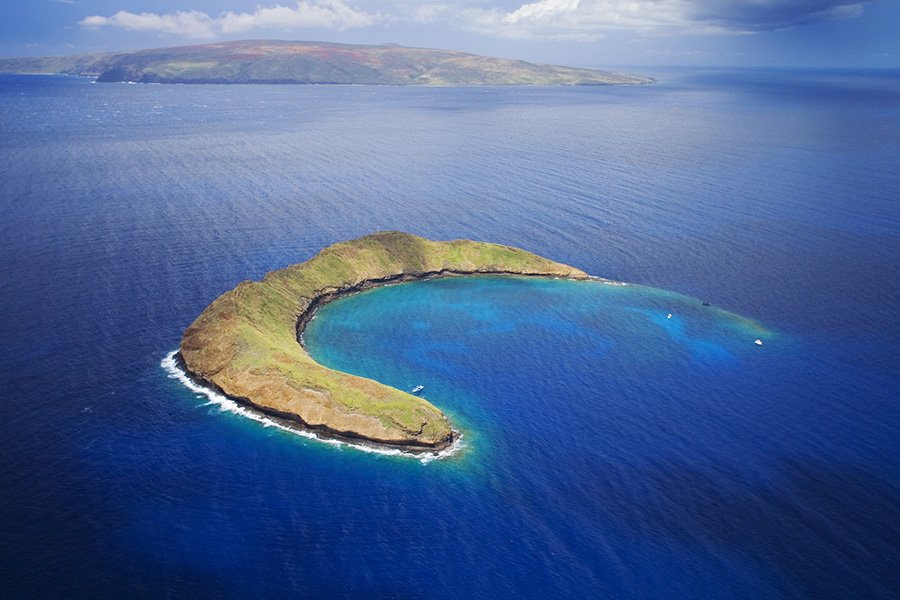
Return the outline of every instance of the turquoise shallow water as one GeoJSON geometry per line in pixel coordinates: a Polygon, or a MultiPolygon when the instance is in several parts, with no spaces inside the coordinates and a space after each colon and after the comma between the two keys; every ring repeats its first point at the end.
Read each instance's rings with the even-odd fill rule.
{"type": "MultiPolygon", "coordinates": [[[[576,434],[575,429],[602,427],[602,401],[608,395],[632,394],[635,383],[643,392],[673,390],[680,394],[728,376],[759,378],[755,367],[785,352],[786,341],[759,324],[679,294],[641,286],[544,279],[483,277],[443,279],[391,286],[332,303],[319,310],[304,335],[309,351],[324,365],[369,377],[408,391],[423,384],[424,395],[474,429],[464,432],[466,453],[478,453],[479,443],[524,444],[576,434]],[[491,402],[478,399],[488,388],[488,395],[514,414],[529,415],[523,432],[508,429],[505,412],[493,414],[491,402]],[[593,404],[598,416],[589,423],[565,422],[566,406],[579,411],[593,404]],[[518,402],[522,398],[543,397],[539,406],[553,408],[534,414],[535,407],[518,402]],[[486,431],[500,435],[502,439],[485,439],[486,431]],[[542,424],[544,419],[555,425],[548,432],[542,424]],[[513,389],[497,388],[505,382],[513,389]]],[[[702,395],[714,403],[714,393],[702,395]]]]}
{"type": "Polygon", "coordinates": [[[900,210],[900,80],[895,72],[658,72],[659,85],[630,88],[445,88],[103,85],[72,78],[0,76],[0,552],[0,590],[11,598],[759,598],[895,598],[900,587],[900,210]],[[160,365],[204,306],[239,282],[306,259],[325,246],[382,229],[398,229],[436,239],[470,238],[515,245],[601,276],[643,284],[625,288],[551,281],[451,280],[381,289],[325,307],[311,330],[320,359],[410,390],[416,384],[464,430],[466,447],[450,459],[428,462],[365,453],[302,438],[226,410],[176,380],[160,365]]]}
{"type": "MultiPolygon", "coordinates": [[[[648,287],[542,279],[483,277],[435,280],[389,286],[336,301],[320,309],[304,335],[311,354],[326,365],[376,379],[406,390],[423,384],[423,395],[447,411],[463,432],[463,450],[447,460],[429,463],[423,477],[433,481],[462,476],[467,493],[457,496],[454,485],[442,489],[448,496],[435,504],[434,523],[444,523],[445,511],[476,511],[466,522],[469,530],[453,532],[468,559],[451,558],[445,567],[461,577],[476,563],[490,573],[516,573],[512,592],[524,584],[535,595],[551,595],[563,586],[569,594],[654,595],[658,589],[690,596],[701,590],[724,597],[764,597],[778,594],[783,578],[825,567],[836,569],[857,551],[844,544],[867,519],[888,517],[889,497],[852,498],[815,489],[828,481],[824,465],[852,461],[854,452],[833,446],[832,437],[873,435],[877,429],[871,422],[853,433],[845,430],[858,411],[825,377],[817,384],[806,375],[823,357],[813,345],[687,296],[648,287]]],[[[488,576],[461,588],[477,595],[493,580],[488,576]]],[[[875,556],[858,568],[875,574],[883,567],[875,556]]]]}

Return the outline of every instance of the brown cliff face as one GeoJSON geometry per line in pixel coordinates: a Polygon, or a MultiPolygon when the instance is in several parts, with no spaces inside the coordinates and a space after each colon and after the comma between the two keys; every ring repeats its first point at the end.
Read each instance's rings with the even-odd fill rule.
{"type": "Polygon", "coordinates": [[[297,340],[316,307],[343,294],[403,280],[459,274],[499,274],[587,279],[582,271],[515,248],[465,240],[435,242],[400,232],[385,232],[330,246],[309,261],[269,273],[261,282],[243,282],[213,301],[184,333],[179,356],[186,370],[195,378],[252,407],[330,436],[402,448],[411,451],[435,451],[451,445],[455,435],[445,414],[425,400],[366,378],[331,370],[315,362],[297,340]]]}

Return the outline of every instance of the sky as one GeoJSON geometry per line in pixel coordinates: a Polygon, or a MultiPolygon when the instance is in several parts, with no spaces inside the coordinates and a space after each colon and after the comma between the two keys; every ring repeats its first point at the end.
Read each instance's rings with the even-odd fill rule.
{"type": "Polygon", "coordinates": [[[373,44],[394,43],[409,46],[449,49],[537,62],[596,67],[652,65],[738,67],[853,67],[900,68],[900,0],[323,0],[28,0],[21,2],[6,0],[0,8],[0,56],[62,55],[162,47],[240,39],[284,39],[373,44]]]}

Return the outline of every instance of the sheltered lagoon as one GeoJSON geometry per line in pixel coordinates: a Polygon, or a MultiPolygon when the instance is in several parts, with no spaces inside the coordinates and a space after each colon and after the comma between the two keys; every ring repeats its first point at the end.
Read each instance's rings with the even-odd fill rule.
{"type": "MultiPolygon", "coordinates": [[[[427,453],[432,456],[451,452],[460,434],[443,411],[415,393],[422,388],[385,385],[379,377],[366,377],[351,366],[329,368],[311,356],[304,344],[304,331],[320,307],[334,300],[374,288],[405,282],[473,276],[492,279],[594,281],[609,287],[628,288],[627,294],[668,299],[683,305],[700,303],[677,294],[590,277],[585,272],[515,248],[466,240],[435,242],[400,232],[384,232],[331,246],[307,262],[269,273],[261,282],[244,282],[212,303],[185,332],[179,352],[163,361],[171,372],[179,366],[196,382],[212,389],[212,401],[229,400],[264,414],[268,422],[320,438],[351,443],[373,451],[427,453]]],[[[680,317],[644,307],[624,308],[665,326],[669,339],[703,354],[728,352],[721,344],[691,337],[680,317]]],[[[761,336],[765,330],[756,323],[703,304],[705,315],[726,316],[723,322],[761,336]]]]}

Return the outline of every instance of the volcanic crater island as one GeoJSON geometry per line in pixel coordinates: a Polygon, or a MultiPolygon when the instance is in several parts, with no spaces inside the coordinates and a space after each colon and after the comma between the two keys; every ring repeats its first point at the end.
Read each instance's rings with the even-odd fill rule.
{"type": "Polygon", "coordinates": [[[357,45],[304,41],[246,40],[124,52],[102,53],[68,56],[0,58],[0,73],[74,75],[94,78],[99,82],[172,83],[193,84],[330,84],[452,86],[485,85],[605,85],[654,83],[652,78],[591,69],[529,63],[525,61],[481,56],[457,51],[405,47],[393,44],[377,45],[357,45]]]}
{"type": "Polygon", "coordinates": [[[268,273],[260,282],[244,281],[212,302],[184,332],[176,360],[192,379],[293,427],[310,430],[320,436],[417,453],[442,451],[459,437],[445,414],[425,399],[375,381],[325,367],[314,360],[303,347],[303,330],[319,306],[336,298],[370,288],[410,280],[469,275],[492,275],[592,279],[585,272],[514,247],[467,240],[438,242],[401,232],[382,232],[329,246],[307,261],[268,273]]]}

